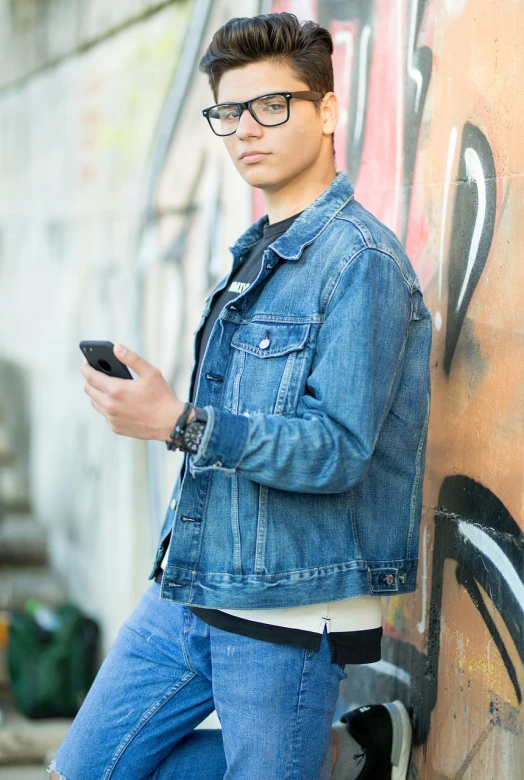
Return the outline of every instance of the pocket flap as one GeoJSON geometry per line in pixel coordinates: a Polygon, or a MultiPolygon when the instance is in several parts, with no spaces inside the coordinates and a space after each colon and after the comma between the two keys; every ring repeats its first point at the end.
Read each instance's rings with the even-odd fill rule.
{"type": "Polygon", "coordinates": [[[286,323],[264,322],[252,322],[240,327],[235,334],[231,342],[233,347],[250,353],[262,358],[275,357],[302,349],[305,345],[308,339],[310,327],[310,323],[286,323]]]}

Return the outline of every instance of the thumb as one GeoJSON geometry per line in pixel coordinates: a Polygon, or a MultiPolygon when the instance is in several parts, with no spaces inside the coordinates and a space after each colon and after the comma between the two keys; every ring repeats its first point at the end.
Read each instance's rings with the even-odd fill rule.
{"type": "Polygon", "coordinates": [[[116,344],[113,349],[115,356],[124,364],[135,371],[141,377],[146,375],[155,367],[137,354],[126,347],[122,344],[116,344]]]}

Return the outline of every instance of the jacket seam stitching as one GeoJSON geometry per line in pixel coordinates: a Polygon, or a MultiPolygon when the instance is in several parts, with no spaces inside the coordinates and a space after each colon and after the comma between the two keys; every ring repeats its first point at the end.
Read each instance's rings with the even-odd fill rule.
{"type": "Polygon", "coordinates": [[[340,271],[338,277],[335,282],[332,290],[328,298],[323,314],[325,320],[327,311],[331,303],[333,297],[338,288],[340,282],[349,266],[360,254],[369,248],[365,246],[359,249],[354,253],[350,257],[344,265],[340,271]]]}
{"type": "Polygon", "coordinates": [[[395,258],[390,253],[374,244],[370,244],[365,234],[360,225],[360,220],[357,218],[344,215],[339,218],[354,225],[365,243],[368,249],[379,252],[388,256],[393,260],[398,267],[403,278],[410,290],[413,286],[411,281],[406,277],[402,268],[395,258]]]}
{"type": "Polygon", "coordinates": [[[354,254],[353,253],[342,268],[327,301],[324,311],[324,317],[331,303],[333,297],[338,288],[340,282],[351,263],[355,261],[358,256],[367,250],[379,253],[389,258],[396,266],[409,293],[411,292],[411,285],[405,276],[401,267],[393,255],[379,248],[371,247],[366,243],[366,245],[357,250],[354,254]]]}
{"type": "Polygon", "coordinates": [[[385,256],[390,258],[394,263],[397,267],[407,288],[411,293],[412,285],[409,279],[405,275],[403,270],[401,266],[394,256],[390,253],[383,249],[377,247],[373,247],[372,250],[385,256]]]}
{"type": "Polygon", "coordinates": [[[356,547],[359,554],[359,559],[362,559],[362,553],[357,523],[354,491],[353,487],[350,491],[349,500],[350,505],[351,521],[356,547]]]}
{"type": "Polygon", "coordinates": [[[252,573],[244,574],[233,574],[230,572],[199,572],[183,567],[168,565],[165,569],[182,569],[200,577],[216,576],[215,575],[246,579],[249,578],[262,579],[272,579],[284,577],[290,575],[307,573],[317,571],[335,570],[340,567],[347,567],[346,564],[361,564],[359,565],[354,565],[348,570],[353,571],[380,570],[403,567],[408,563],[417,563],[418,557],[412,558],[405,558],[371,562],[366,560],[358,559],[336,564],[331,564],[327,566],[318,566],[306,569],[299,569],[271,574],[256,574],[252,573]],[[370,569],[370,564],[373,564],[373,569],[370,569]],[[377,566],[374,564],[381,564],[377,566]]]}
{"type": "Polygon", "coordinates": [[[243,459],[249,445],[252,434],[252,423],[248,415],[242,415],[247,418],[248,422],[248,433],[244,447],[238,461],[232,468],[236,470],[243,459]]]}
{"type": "Polygon", "coordinates": [[[405,334],[401,350],[400,350],[392,377],[384,409],[372,447],[372,452],[374,451],[385,420],[391,408],[390,404],[392,391],[398,372],[400,366],[404,358],[407,338],[407,334],[405,334]]]}
{"type": "Polygon", "coordinates": [[[429,423],[430,409],[430,395],[427,391],[427,406],[426,417],[420,439],[416,457],[416,470],[411,493],[410,512],[410,519],[406,551],[411,553],[412,541],[415,521],[414,512],[415,498],[420,480],[420,476],[421,472],[420,467],[421,456],[424,442],[429,423]]]}

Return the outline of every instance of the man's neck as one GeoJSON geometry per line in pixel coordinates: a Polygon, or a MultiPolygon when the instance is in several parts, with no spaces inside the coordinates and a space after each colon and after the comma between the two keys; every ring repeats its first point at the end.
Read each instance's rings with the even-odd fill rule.
{"type": "Polygon", "coordinates": [[[302,176],[297,177],[276,191],[262,190],[270,225],[281,221],[298,213],[314,202],[319,195],[327,189],[335,177],[336,173],[334,167],[325,172],[322,177],[312,176],[310,170],[306,179],[302,176]]]}

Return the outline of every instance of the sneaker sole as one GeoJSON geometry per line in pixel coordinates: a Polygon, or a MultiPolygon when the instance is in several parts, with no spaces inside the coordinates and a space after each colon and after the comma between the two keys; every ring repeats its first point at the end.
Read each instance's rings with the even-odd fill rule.
{"type": "Polygon", "coordinates": [[[404,705],[400,700],[389,703],[382,704],[388,711],[392,720],[393,726],[393,739],[391,753],[391,761],[392,765],[391,780],[406,780],[412,741],[412,727],[409,715],[404,705]]]}

